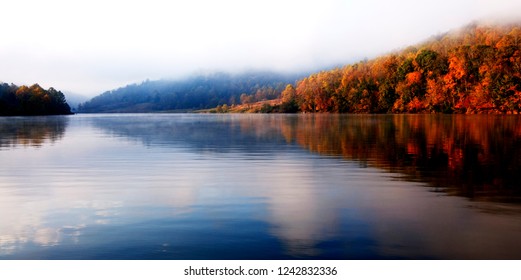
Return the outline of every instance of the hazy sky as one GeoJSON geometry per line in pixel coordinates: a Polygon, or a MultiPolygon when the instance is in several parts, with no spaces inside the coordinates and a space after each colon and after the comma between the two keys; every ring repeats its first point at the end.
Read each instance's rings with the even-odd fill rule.
{"type": "Polygon", "coordinates": [[[295,71],[346,63],[368,58],[419,42],[437,34],[483,19],[521,19],[521,0],[439,0],[431,1],[409,0],[378,1],[374,0],[318,0],[314,1],[282,0],[188,0],[184,1],[138,0],[117,1],[111,0],[62,1],[58,0],[9,0],[1,2],[0,31],[0,81],[21,85],[37,83],[47,88],[51,86],[63,91],[93,96],[107,90],[148,79],[173,78],[199,71],[225,70],[266,69],[295,71]]]}

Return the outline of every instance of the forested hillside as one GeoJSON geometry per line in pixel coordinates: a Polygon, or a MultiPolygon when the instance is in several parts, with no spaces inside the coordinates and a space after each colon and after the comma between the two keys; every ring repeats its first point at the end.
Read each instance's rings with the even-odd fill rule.
{"type": "Polygon", "coordinates": [[[287,83],[293,83],[303,76],[277,74],[269,72],[251,72],[238,75],[233,75],[222,73],[217,73],[205,75],[198,75],[184,80],[174,81],[165,80],[153,81],[146,81],[140,84],[134,84],[111,91],[106,92],[77,107],[79,112],[143,112],[166,111],[184,111],[210,108],[225,104],[230,105],[265,100],[277,99],[287,83]]]}
{"type": "Polygon", "coordinates": [[[50,115],[71,114],[70,108],[62,92],[58,91],[51,87],[47,90],[44,89],[37,84],[30,86],[17,86],[12,84],[0,83],[0,115],[3,116],[28,115],[50,115]]]}
{"type": "Polygon", "coordinates": [[[424,43],[393,53],[340,68],[313,74],[296,82],[298,76],[287,76],[271,73],[248,73],[240,75],[232,75],[220,73],[196,76],[182,81],[148,81],[107,92],[79,106],[79,112],[142,112],[188,110],[215,108],[215,112],[324,112],[359,113],[520,113],[521,106],[521,24],[494,26],[473,24],[459,30],[440,35],[424,43]]]}
{"type": "Polygon", "coordinates": [[[282,94],[280,106],[275,106],[272,110],[285,112],[284,108],[296,108],[303,112],[396,113],[438,112],[449,113],[519,113],[521,109],[521,24],[498,26],[471,25],[461,30],[441,35],[423,44],[405,49],[405,50],[340,68],[313,74],[293,85],[288,85],[282,94]]]}

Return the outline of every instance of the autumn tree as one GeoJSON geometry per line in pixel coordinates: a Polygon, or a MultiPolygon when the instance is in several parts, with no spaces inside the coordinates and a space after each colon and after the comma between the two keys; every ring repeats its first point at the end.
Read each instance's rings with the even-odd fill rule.
{"type": "Polygon", "coordinates": [[[297,96],[295,87],[293,85],[289,84],[281,94],[281,98],[282,102],[280,106],[281,106],[281,112],[288,113],[296,113],[298,110],[297,96]]]}

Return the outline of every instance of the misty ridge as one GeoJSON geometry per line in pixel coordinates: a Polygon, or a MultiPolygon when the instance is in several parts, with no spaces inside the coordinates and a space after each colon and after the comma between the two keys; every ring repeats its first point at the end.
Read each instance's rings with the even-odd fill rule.
{"type": "Polygon", "coordinates": [[[521,23],[487,25],[474,23],[460,29],[436,36],[426,42],[369,60],[308,75],[285,75],[272,72],[252,72],[235,75],[220,73],[195,76],[182,81],[147,81],[106,92],[78,106],[78,112],[92,113],[99,112],[179,112],[209,109],[205,111],[218,113],[235,112],[284,113],[309,112],[365,113],[521,113],[521,23]]]}
{"type": "Polygon", "coordinates": [[[249,71],[239,74],[232,74],[221,72],[194,75],[182,80],[163,80],[151,81],[147,80],[139,84],[133,84],[103,93],[82,104],[78,105],[77,111],[83,113],[132,113],[155,112],[182,112],[213,108],[219,105],[227,104],[231,106],[244,103],[278,99],[281,93],[287,84],[294,84],[298,79],[303,78],[306,74],[284,74],[272,72],[259,72],[249,71]]]}

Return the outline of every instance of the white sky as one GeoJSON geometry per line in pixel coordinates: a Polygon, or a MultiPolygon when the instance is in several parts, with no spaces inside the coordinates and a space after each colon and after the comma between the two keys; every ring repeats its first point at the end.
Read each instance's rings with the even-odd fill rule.
{"type": "Polygon", "coordinates": [[[173,78],[203,70],[216,70],[235,71],[247,69],[266,69],[296,71],[347,63],[374,56],[417,43],[432,36],[467,24],[474,20],[506,18],[521,19],[521,0],[437,0],[433,1],[405,0],[382,1],[372,0],[303,0],[196,0],[174,1],[152,0],[85,0],[74,1],[52,0],[0,0],[0,81],[21,85],[37,83],[45,87],[51,86],[63,91],[93,96],[104,91],[147,79],[173,78]]]}

